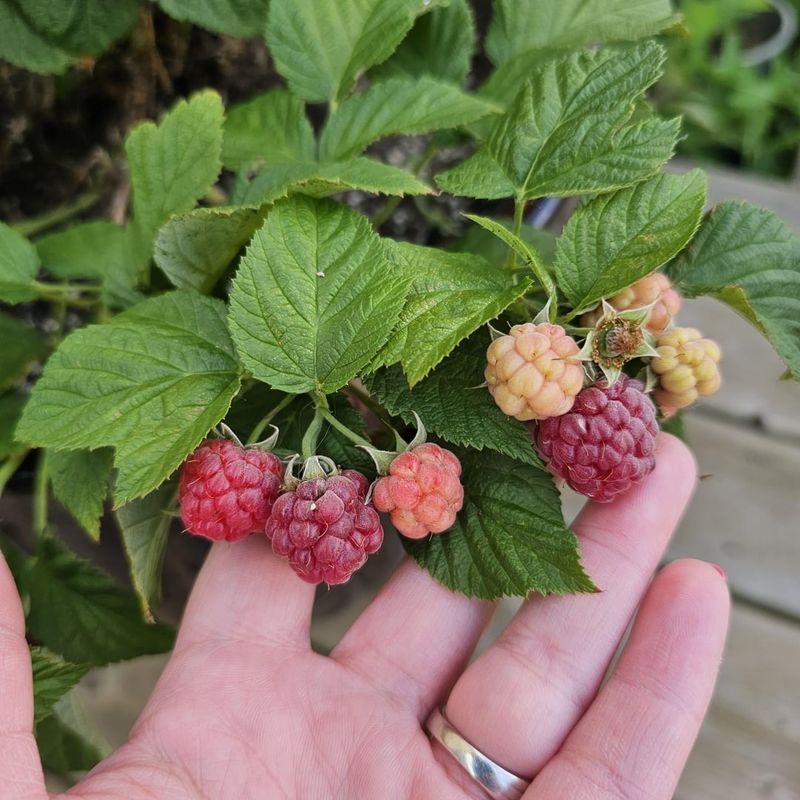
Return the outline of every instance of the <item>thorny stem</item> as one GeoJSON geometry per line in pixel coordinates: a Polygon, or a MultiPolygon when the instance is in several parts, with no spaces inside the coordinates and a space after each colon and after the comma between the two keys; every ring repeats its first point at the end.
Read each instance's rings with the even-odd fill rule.
{"type": "Polygon", "coordinates": [[[251,445],[258,442],[264,431],[274,418],[295,399],[295,395],[286,395],[272,410],[265,415],[252,431],[245,445],[251,445]]]}
{"type": "Polygon", "coordinates": [[[28,449],[24,449],[9,456],[0,466],[0,495],[2,495],[6,485],[13,476],[24,460],[30,451],[28,449]]]}
{"type": "Polygon", "coordinates": [[[48,517],[48,483],[47,450],[41,450],[38,457],[35,475],[34,493],[33,500],[33,531],[38,538],[46,534],[48,517]]]}

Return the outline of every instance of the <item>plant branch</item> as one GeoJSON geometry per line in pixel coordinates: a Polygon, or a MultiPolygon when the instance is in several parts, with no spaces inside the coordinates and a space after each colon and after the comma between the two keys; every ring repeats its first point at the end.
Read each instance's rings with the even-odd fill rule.
{"type": "Polygon", "coordinates": [[[97,203],[100,198],[100,193],[90,192],[79,197],[74,201],[46,212],[39,216],[30,218],[11,225],[14,230],[27,237],[33,236],[70,219],[80,213],[87,210],[97,203]]]}
{"type": "Polygon", "coordinates": [[[16,453],[11,454],[0,466],[0,495],[1,497],[8,482],[20,466],[30,451],[26,448],[16,453]]]}
{"type": "Polygon", "coordinates": [[[287,394],[271,411],[267,413],[255,427],[247,440],[246,445],[250,445],[258,442],[264,431],[274,418],[295,399],[295,395],[287,394]]]}
{"type": "Polygon", "coordinates": [[[352,431],[332,414],[330,411],[324,408],[318,408],[318,410],[325,421],[351,441],[356,444],[364,446],[372,446],[370,441],[352,431]]]}
{"type": "Polygon", "coordinates": [[[36,536],[40,537],[44,535],[47,529],[48,515],[48,481],[47,450],[41,450],[38,457],[35,475],[35,479],[33,501],[33,531],[36,536]]]}
{"type": "MultiPolygon", "coordinates": [[[[525,207],[525,200],[518,196],[515,200],[514,216],[513,223],[513,233],[516,237],[520,237],[525,207]]],[[[517,268],[517,252],[510,247],[506,262],[506,267],[511,270],[517,268]]]]}

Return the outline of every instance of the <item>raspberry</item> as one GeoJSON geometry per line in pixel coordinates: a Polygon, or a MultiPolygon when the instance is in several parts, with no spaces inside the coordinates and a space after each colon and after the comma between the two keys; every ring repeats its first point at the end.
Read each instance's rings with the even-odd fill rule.
{"type": "Polygon", "coordinates": [[[569,410],[582,386],[584,374],[581,362],[572,357],[579,352],[578,344],[559,326],[548,323],[535,324],[527,323],[513,326],[508,335],[499,336],[488,348],[485,375],[489,390],[497,404],[503,412],[520,420],[540,420],[563,414],[569,410]]]}
{"type": "MultiPolygon", "coordinates": [[[[628,309],[643,307],[655,303],[645,322],[645,327],[653,333],[659,333],[665,329],[681,308],[681,297],[665,274],[657,272],[648,275],[606,300],[617,311],[624,311],[628,309]]],[[[603,315],[603,310],[601,306],[581,316],[581,324],[586,327],[594,327],[603,315]]]]}
{"type": "Polygon", "coordinates": [[[659,384],[654,393],[655,399],[665,416],[670,416],[678,410],[694,403],[698,397],[711,395],[719,389],[721,382],[718,366],[720,359],[720,349],[714,341],[702,338],[701,332],[691,328],[675,328],[659,336],[656,341],[657,356],[650,361],[650,367],[659,377],[659,384]]]}
{"type": "Polygon", "coordinates": [[[463,505],[464,491],[459,479],[461,468],[458,458],[451,452],[433,443],[423,443],[398,455],[391,463],[388,475],[379,479],[375,485],[373,496],[374,508],[384,512],[391,512],[391,520],[398,531],[409,538],[418,539],[432,533],[441,533],[453,525],[457,513],[463,505]]]}
{"type": "Polygon", "coordinates": [[[539,422],[536,439],[537,448],[541,456],[548,461],[550,470],[564,479],[572,489],[599,502],[609,502],[649,474],[655,467],[655,438],[658,432],[655,407],[643,390],[642,384],[622,374],[616,383],[609,387],[605,381],[584,389],[578,396],[571,411],[562,416],[539,422]]]}
{"type": "Polygon", "coordinates": [[[272,453],[256,448],[244,448],[228,439],[207,439],[184,463],[180,472],[179,495],[182,521],[190,533],[216,541],[236,541],[263,529],[274,502],[281,490],[284,471],[280,460],[272,453]]]}
{"type": "Polygon", "coordinates": [[[309,583],[316,584],[324,581],[330,585],[345,583],[355,571],[364,565],[368,555],[376,552],[383,542],[383,531],[378,513],[365,500],[369,483],[363,475],[352,470],[345,470],[339,474],[328,477],[311,478],[300,482],[294,490],[283,493],[275,503],[265,529],[275,553],[288,559],[290,565],[301,579],[309,583]]]}

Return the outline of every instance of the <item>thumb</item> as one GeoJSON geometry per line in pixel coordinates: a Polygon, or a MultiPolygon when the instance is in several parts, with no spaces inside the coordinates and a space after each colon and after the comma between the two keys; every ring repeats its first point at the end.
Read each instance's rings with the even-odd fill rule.
{"type": "Polygon", "coordinates": [[[41,764],[33,732],[33,686],[30,655],[25,636],[25,620],[17,589],[4,557],[0,552],[0,782],[5,800],[42,800],[47,797],[41,764]]]}

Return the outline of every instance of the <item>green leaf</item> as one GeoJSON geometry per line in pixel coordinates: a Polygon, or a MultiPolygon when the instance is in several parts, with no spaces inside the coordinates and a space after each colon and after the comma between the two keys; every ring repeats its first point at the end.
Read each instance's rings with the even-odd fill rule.
{"type": "Polygon", "coordinates": [[[693,170],[683,175],[660,174],[633,187],[598,197],[580,208],[573,214],[558,241],[555,267],[559,285],[575,309],[579,310],[612,295],[659,268],[681,250],[692,237],[700,224],[707,197],[707,182],[705,174],[699,170],[693,170]]]}
{"type": "Polygon", "coordinates": [[[146,617],[151,616],[151,607],[161,599],[161,577],[168,536],[172,520],[169,513],[174,505],[176,490],[175,482],[167,482],[149,495],[126,504],[117,510],[116,515],[129,565],[132,581],[146,617]]]}
{"type": "MultiPolygon", "coordinates": [[[[472,226],[465,232],[463,236],[451,245],[450,249],[459,252],[468,252],[480,255],[492,263],[499,265],[504,263],[508,252],[508,245],[495,234],[482,227],[472,226]]],[[[555,257],[556,237],[552,232],[535,228],[527,224],[522,224],[520,234],[520,238],[539,254],[545,265],[550,269],[555,257]]],[[[493,221],[505,227],[507,231],[512,232],[513,224],[511,218],[495,217],[493,221]]]]}
{"type": "Polygon", "coordinates": [[[240,264],[230,295],[229,325],[243,364],[256,378],[286,392],[299,393],[314,390],[335,391],[360,372],[387,339],[397,322],[405,297],[407,278],[393,271],[380,239],[363,216],[343,205],[296,196],[276,205],[255,235],[240,264]]]}
{"type": "Polygon", "coordinates": [[[15,430],[27,400],[27,395],[20,392],[13,392],[0,393],[0,460],[24,450],[24,445],[15,443],[15,430]]]}
{"type": "Polygon", "coordinates": [[[441,129],[461,126],[498,111],[497,107],[473,97],[452,84],[426,76],[409,78],[401,77],[373,84],[363,93],[353,95],[346,99],[328,119],[320,139],[320,155],[323,160],[342,160],[359,154],[371,143],[382,138],[398,134],[421,134],[441,129]]]}
{"type": "Polygon", "coordinates": [[[594,585],[581,566],[576,537],[564,524],[559,497],[551,476],[537,468],[521,464],[499,454],[464,452],[459,455],[462,461],[465,496],[464,506],[454,526],[445,533],[422,540],[402,539],[405,549],[444,586],[472,597],[495,599],[504,595],[527,596],[531,591],[541,594],[595,591],[594,585]]]}
{"type": "Polygon", "coordinates": [[[631,41],[657,34],[675,23],[678,17],[672,14],[670,0],[566,0],[502,0],[495,4],[495,12],[487,37],[487,51],[497,66],[480,90],[480,94],[507,105],[514,99],[519,87],[542,62],[568,50],[578,50],[595,44],[631,41]],[[529,24],[535,18],[536,24],[529,24]]]}
{"type": "Polygon", "coordinates": [[[494,13],[486,38],[486,52],[497,66],[531,51],[566,49],[579,49],[596,43],[628,41],[652,36],[674,22],[670,0],[495,0],[494,13]]]}
{"type": "Polygon", "coordinates": [[[540,285],[555,304],[557,303],[556,288],[555,284],[540,256],[533,246],[507,228],[504,224],[493,219],[472,214],[464,214],[467,218],[489,231],[499,238],[528,264],[540,285]]]}
{"type": "Polygon", "coordinates": [[[50,772],[61,775],[70,775],[75,772],[90,771],[102,758],[104,753],[95,741],[83,711],[73,691],[64,696],[56,705],[52,714],[36,725],[35,734],[43,766],[50,772]]]}
{"type": "Polygon", "coordinates": [[[129,31],[137,20],[139,7],[138,0],[28,0],[0,0],[0,56],[19,66],[41,73],[61,73],[75,56],[99,54],[108,48],[111,43],[129,31]]]}
{"type": "Polygon", "coordinates": [[[410,33],[405,37],[391,57],[373,70],[374,76],[382,78],[403,76],[416,77],[427,75],[457,84],[463,84],[469,74],[476,41],[475,21],[468,0],[450,0],[449,5],[435,10],[417,19],[410,33]]]}
{"type": "Polygon", "coordinates": [[[227,167],[236,170],[258,161],[271,164],[299,161],[309,162],[315,159],[316,147],[313,129],[305,113],[304,102],[286,89],[275,89],[228,108],[224,129],[222,160],[227,167]]]}
{"type": "Polygon", "coordinates": [[[28,373],[33,365],[45,357],[49,348],[47,338],[40,332],[24,322],[8,315],[0,313],[0,341],[3,349],[0,358],[0,391],[21,381],[28,373]]]}
{"type": "Polygon", "coordinates": [[[236,204],[258,207],[266,203],[272,203],[293,193],[321,196],[352,189],[378,194],[397,195],[410,195],[429,194],[431,189],[409,172],[365,157],[358,157],[346,161],[333,163],[297,163],[276,165],[264,168],[248,183],[241,186],[232,199],[236,204]]]}
{"type": "Polygon", "coordinates": [[[266,37],[278,71],[285,77],[295,94],[309,101],[338,100],[347,94],[358,76],[371,67],[387,59],[411,28],[418,15],[444,3],[439,0],[299,0],[271,0],[268,17],[266,37]]]}
{"type": "Polygon", "coordinates": [[[34,708],[34,722],[38,724],[52,713],[53,707],[60,698],[73,688],[89,669],[89,665],[72,663],[42,647],[30,647],[33,678],[34,708]]]}
{"type": "Polygon", "coordinates": [[[47,451],[47,464],[54,496],[58,499],[93,540],[98,541],[100,536],[100,520],[109,491],[108,486],[111,474],[113,454],[109,448],[94,451],[82,450],[47,451]]]}
{"type": "Polygon", "coordinates": [[[671,276],[684,295],[691,297],[706,294],[715,296],[729,304],[763,331],[784,360],[796,380],[800,380],[800,239],[772,212],[747,203],[729,201],[719,205],[710,212],[691,244],[670,268],[671,276]]]}
{"type": "Polygon", "coordinates": [[[149,493],[174,471],[213,426],[223,418],[239,386],[239,368],[225,321],[224,303],[183,290],[148,299],[102,325],[94,325],[72,332],[52,355],[30,398],[16,435],[23,441],[59,449],[96,448],[106,445],[115,447],[115,465],[119,472],[114,496],[119,504],[149,493]]]}
{"type": "Polygon", "coordinates": [[[544,468],[535,452],[526,425],[504,414],[498,407],[484,385],[485,352],[490,342],[488,332],[476,332],[468,341],[463,343],[425,379],[411,389],[399,366],[379,370],[365,379],[371,392],[391,414],[402,417],[407,424],[414,424],[413,411],[417,412],[430,432],[450,442],[477,450],[489,449],[498,452],[524,463],[544,468]]]}
{"type": "Polygon", "coordinates": [[[374,366],[387,366],[400,361],[411,385],[416,384],[464,339],[481,325],[497,316],[530,287],[527,281],[515,284],[510,272],[495,267],[480,257],[471,254],[451,253],[432,248],[386,240],[389,256],[397,265],[396,270],[409,276],[413,281],[404,307],[395,330],[374,362],[374,366]]]}
{"type": "Polygon", "coordinates": [[[524,86],[508,111],[496,124],[487,142],[468,160],[437,177],[437,183],[448,192],[489,199],[513,195],[523,201],[547,195],[559,196],[610,191],[634,184],[654,174],[673,153],[680,120],[664,121],[653,118],[631,124],[634,104],[661,73],[665,50],[657,43],[647,42],[637,45],[577,53],[543,63],[524,86]]]}
{"type": "Polygon", "coordinates": [[[143,620],[136,596],[131,592],[120,587],[106,574],[87,561],[78,558],[51,537],[40,540],[36,554],[24,561],[21,574],[15,574],[18,586],[28,605],[27,625],[29,635],[69,661],[94,665],[101,665],[142,655],[165,652],[172,646],[174,635],[170,627],[159,624],[148,624],[143,620]]]}
{"type": "Polygon", "coordinates": [[[171,16],[177,19],[191,22],[198,26],[215,32],[238,37],[256,37],[262,34],[265,26],[269,0],[157,0],[158,4],[171,16]]]}
{"type": "Polygon", "coordinates": [[[156,239],[154,258],[156,264],[176,287],[194,289],[202,293],[209,293],[264,219],[264,214],[260,210],[249,208],[199,208],[185,214],[174,216],[161,228],[156,239]]]}
{"type": "Polygon", "coordinates": [[[143,298],[136,288],[140,272],[149,257],[149,245],[145,252],[137,239],[138,233],[132,225],[122,226],[103,220],[95,220],[71,226],[61,231],[44,236],[36,242],[37,251],[44,267],[50,274],[62,279],[87,278],[101,281],[103,287],[102,296],[103,302],[115,308],[129,306],[143,298]]]}
{"type": "Polygon", "coordinates": [[[149,246],[156,232],[170,215],[189,211],[217,179],[221,168],[221,156],[224,111],[219,94],[210,90],[205,90],[177,103],[157,124],[146,122],[137,125],[128,136],[125,145],[129,166],[133,198],[134,221],[143,241],[149,246]]]}
{"type": "Polygon", "coordinates": [[[19,303],[34,300],[38,295],[34,283],[39,267],[39,259],[33,245],[23,236],[8,226],[0,222],[0,301],[11,303],[19,303]]]}
{"type": "Polygon", "coordinates": [[[34,243],[42,264],[48,273],[60,279],[90,278],[102,278],[107,271],[108,267],[104,255],[116,246],[124,228],[106,220],[94,220],[89,222],[80,223],[42,237],[34,243]]]}

